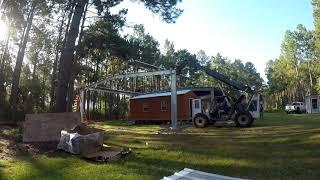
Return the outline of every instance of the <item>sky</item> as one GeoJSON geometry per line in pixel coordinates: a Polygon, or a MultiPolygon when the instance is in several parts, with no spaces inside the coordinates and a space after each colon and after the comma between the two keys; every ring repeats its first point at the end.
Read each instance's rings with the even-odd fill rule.
{"type": "Polygon", "coordinates": [[[128,8],[127,23],[131,26],[135,24],[144,24],[146,31],[159,41],[161,49],[166,39],[174,43],[176,50],[181,49],[186,49],[193,53],[197,53],[200,50],[204,50],[208,56],[212,56],[218,53],[225,57],[232,59],[240,59],[245,62],[250,61],[254,63],[258,71],[266,81],[264,70],[266,62],[279,56],[281,43],[287,30],[294,30],[298,24],[304,24],[309,30],[313,30],[312,6],[310,0],[183,0],[179,7],[184,10],[183,14],[178,18],[174,24],[168,24],[162,21],[159,16],[154,15],[140,4],[134,3],[130,1],[125,1],[119,6],[128,8]]]}

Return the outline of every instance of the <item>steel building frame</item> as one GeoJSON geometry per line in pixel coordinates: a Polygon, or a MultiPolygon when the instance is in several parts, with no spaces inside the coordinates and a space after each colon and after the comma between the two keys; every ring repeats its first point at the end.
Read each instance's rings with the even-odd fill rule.
{"type": "Polygon", "coordinates": [[[103,92],[119,94],[130,95],[138,95],[143,93],[129,91],[115,90],[99,86],[100,85],[104,84],[109,81],[126,78],[143,77],[149,76],[168,75],[170,76],[171,94],[171,121],[172,129],[176,129],[177,127],[177,89],[176,82],[177,80],[176,75],[176,71],[174,70],[158,70],[160,71],[142,72],[125,74],[117,75],[95,83],[85,86],[82,87],[80,91],[80,108],[81,118],[83,118],[84,112],[84,106],[85,102],[84,97],[84,93],[86,90],[91,91],[103,92]]]}

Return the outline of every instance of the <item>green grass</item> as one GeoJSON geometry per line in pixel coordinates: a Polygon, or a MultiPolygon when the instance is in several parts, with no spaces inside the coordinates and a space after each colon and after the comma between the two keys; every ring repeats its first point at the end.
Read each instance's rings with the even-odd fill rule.
{"type": "Polygon", "coordinates": [[[319,179],[320,175],[319,167],[320,163],[320,115],[287,115],[283,113],[265,114],[264,120],[256,120],[253,128],[217,127],[210,126],[204,129],[198,129],[188,126],[176,134],[160,131],[167,126],[151,125],[130,125],[124,122],[116,121],[95,124],[93,125],[106,131],[105,144],[132,148],[133,153],[120,161],[103,164],[94,163],[80,159],[74,156],[67,158],[51,158],[43,156],[39,156],[32,158],[20,158],[10,161],[0,161],[0,179],[159,179],[164,176],[168,176],[186,167],[223,175],[254,179],[319,179]]]}

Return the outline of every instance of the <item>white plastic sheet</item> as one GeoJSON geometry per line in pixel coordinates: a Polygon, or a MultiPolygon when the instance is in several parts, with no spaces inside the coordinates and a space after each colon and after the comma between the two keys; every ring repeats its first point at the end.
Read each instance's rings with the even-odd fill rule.
{"type": "Polygon", "coordinates": [[[70,133],[64,130],[61,131],[61,136],[60,141],[57,148],[73,154],[79,154],[84,155],[100,151],[103,146],[103,133],[100,133],[100,132],[83,135],[76,133],[70,133]]]}
{"type": "Polygon", "coordinates": [[[77,152],[74,150],[74,146],[73,145],[72,140],[82,135],[78,134],[79,133],[68,133],[67,131],[63,130],[61,132],[61,136],[60,141],[57,148],[71,153],[74,154],[79,154],[79,152],[77,152]]]}

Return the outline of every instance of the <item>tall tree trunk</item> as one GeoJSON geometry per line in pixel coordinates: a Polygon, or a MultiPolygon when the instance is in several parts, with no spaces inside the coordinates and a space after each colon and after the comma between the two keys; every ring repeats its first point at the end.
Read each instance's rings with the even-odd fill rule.
{"type": "Polygon", "coordinates": [[[89,3],[86,3],[83,17],[80,32],[79,37],[78,44],[76,48],[76,51],[74,61],[73,69],[71,73],[71,76],[69,84],[68,95],[67,107],[68,107],[67,111],[71,111],[72,107],[73,98],[74,94],[74,85],[75,79],[79,71],[80,67],[79,63],[80,57],[79,52],[81,49],[81,45],[82,47],[81,41],[83,36],[84,24],[86,19],[86,15],[89,3]]]}
{"type": "Polygon", "coordinates": [[[78,36],[80,23],[84,10],[85,4],[89,1],[87,0],[78,0],[76,7],[75,5],[75,10],[71,23],[70,29],[67,37],[66,38],[66,42],[65,46],[62,51],[60,59],[60,68],[58,85],[56,93],[56,104],[55,111],[58,112],[65,112],[67,107],[67,101],[66,101],[68,89],[68,85],[71,75],[72,68],[75,48],[75,43],[78,36]]]}
{"type": "Polygon", "coordinates": [[[113,100],[114,99],[113,94],[110,93],[109,95],[109,99],[108,102],[109,100],[108,107],[108,119],[111,120],[114,118],[114,107],[113,103],[111,103],[113,100]]]}
{"type": "Polygon", "coordinates": [[[29,17],[28,17],[26,30],[22,38],[22,44],[20,44],[20,47],[18,51],[16,63],[13,74],[12,84],[10,100],[10,119],[13,121],[17,120],[16,119],[17,103],[18,97],[18,93],[19,83],[21,71],[22,64],[24,57],[25,51],[29,36],[29,34],[31,27],[34,15],[35,8],[35,4],[32,4],[32,5],[29,17]]]}
{"type": "Polygon", "coordinates": [[[91,94],[90,93],[92,92],[88,91],[87,92],[87,117],[89,121],[91,119],[90,114],[90,104],[91,94]]]}
{"type": "Polygon", "coordinates": [[[5,43],[5,47],[4,48],[3,53],[0,60],[0,104],[4,102],[5,97],[6,93],[6,90],[4,84],[5,79],[4,76],[5,76],[4,71],[6,63],[6,55],[8,50],[8,46],[9,42],[10,34],[8,33],[5,43]]]}
{"type": "Polygon", "coordinates": [[[107,96],[105,92],[104,94],[104,118],[106,121],[107,117],[107,96]]]}
{"type": "MultiPolygon", "coordinates": [[[[46,94],[45,88],[46,86],[45,81],[46,83],[46,76],[43,76],[42,79],[42,84],[43,90],[41,104],[41,108],[43,112],[45,110],[45,106],[46,94]]],[[[45,73],[44,71],[43,73],[45,73]]]]}
{"type": "MultiPolygon", "coordinates": [[[[39,80],[36,77],[37,68],[38,64],[38,53],[40,52],[36,52],[35,56],[33,57],[34,59],[33,65],[32,78],[32,82],[34,83],[39,80]]],[[[40,98],[38,97],[40,97],[39,94],[37,94],[31,93],[30,96],[30,101],[29,103],[36,106],[35,107],[35,108],[38,113],[38,106],[40,98]]]]}
{"type": "MultiPolygon", "coordinates": [[[[61,51],[62,47],[61,40],[62,42],[62,36],[63,28],[65,17],[65,12],[62,18],[60,23],[59,30],[58,38],[56,44],[55,55],[55,59],[52,66],[53,69],[52,74],[51,82],[50,97],[50,110],[53,111],[55,99],[55,93],[57,81],[57,71],[58,67],[59,55],[61,51]]],[[[70,22],[71,17],[72,13],[72,11],[71,9],[68,22],[70,22]]],[[[69,26],[68,24],[67,27],[69,26]]],[[[67,32],[67,29],[66,30],[67,32]]]]}
{"type": "Polygon", "coordinates": [[[99,95],[99,99],[98,97],[99,101],[99,112],[100,118],[101,120],[102,108],[102,102],[100,96],[101,98],[101,92],[99,95]]]}
{"type": "MultiPolygon", "coordinates": [[[[92,104],[93,109],[93,113],[95,116],[96,112],[96,106],[97,96],[97,92],[95,91],[91,93],[93,93],[92,99],[93,101],[93,106],[92,104]]],[[[98,80],[99,72],[99,61],[97,61],[94,74],[94,80],[98,80]]]]}
{"type": "Polygon", "coordinates": [[[156,90],[159,91],[160,90],[160,86],[161,76],[159,75],[160,76],[156,76],[156,90]]]}
{"type": "MultiPolygon", "coordinates": [[[[68,21],[66,26],[65,29],[65,33],[64,38],[62,44],[62,46],[60,50],[60,55],[65,47],[67,38],[69,33],[71,21],[73,17],[75,9],[76,2],[75,0],[71,0],[68,5],[66,9],[67,9],[71,6],[68,17],[68,21]]],[[[61,64],[60,59],[61,61],[61,55],[59,60],[58,58],[58,69],[59,73],[61,68],[61,64]]],[[[57,89],[56,90],[57,92],[57,89]]]]}
{"type": "Polygon", "coordinates": [[[109,111],[108,115],[108,119],[111,120],[113,117],[113,94],[109,93],[108,96],[108,111],[109,111]]]}
{"type": "MultiPolygon", "coordinates": [[[[120,95],[118,94],[116,94],[116,119],[118,120],[119,119],[120,111],[120,103],[119,105],[120,99],[120,95]]],[[[119,89],[119,82],[117,82],[116,89],[119,89]]]]}
{"type": "Polygon", "coordinates": [[[35,58],[35,60],[33,64],[32,79],[32,81],[35,81],[36,71],[37,71],[38,59],[38,53],[40,52],[36,52],[36,54],[34,58],[35,58]]]}
{"type": "Polygon", "coordinates": [[[308,69],[309,78],[310,88],[309,95],[311,95],[315,92],[314,91],[313,88],[314,90],[313,86],[314,88],[312,74],[309,60],[307,63],[308,69]]]}

